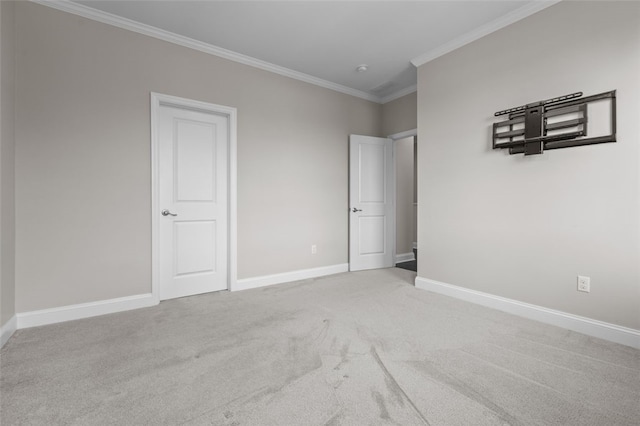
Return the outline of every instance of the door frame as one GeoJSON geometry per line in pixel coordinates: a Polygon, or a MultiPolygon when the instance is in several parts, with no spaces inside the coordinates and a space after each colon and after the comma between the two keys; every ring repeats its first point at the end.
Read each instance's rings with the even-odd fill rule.
{"type": "MultiPolygon", "coordinates": [[[[417,137],[418,133],[418,128],[396,133],[385,137],[392,140],[392,157],[393,155],[392,172],[388,177],[388,179],[392,180],[393,196],[393,208],[394,212],[392,222],[393,236],[390,242],[393,255],[393,263],[395,267],[396,259],[397,234],[396,225],[397,194],[396,187],[397,172],[396,168],[397,146],[396,141],[410,137],[417,137]]],[[[349,245],[348,250],[350,253],[350,229],[348,229],[349,237],[349,245]]],[[[348,210],[351,211],[351,201],[349,197],[348,204],[349,202],[348,210]]],[[[351,270],[351,259],[349,256],[349,270],[351,270]]],[[[348,183],[348,184],[350,188],[350,183],[348,183]]],[[[416,169],[415,173],[417,173],[416,169]]]]}
{"type": "Polygon", "coordinates": [[[152,294],[156,302],[160,302],[160,265],[159,248],[160,236],[159,173],[159,134],[158,130],[160,107],[165,106],[174,107],[223,116],[227,117],[228,127],[228,155],[227,159],[228,167],[227,186],[228,240],[227,289],[231,291],[236,290],[237,276],[237,108],[230,107],[163,94],[150,92],[151,136],[151,220],[152,230],[151,234],[152,258],[152,294]]]}
{"type": "MultiPolygon", "coordinates": [[[[397,216],[397,192],[396,188],[397,174],[396,166],[397,150],[397,146],[396,141],[410,137],[417,138],[417,128],[397,133],[387,136],[387,138],[392,140],[393,154],[393,173],[392,180],[393,178],[394,196],[394,216],[393,220],[394,234],[393,244],[394,256],[394,267],[397,262],[396,256],[397,256],[396,250],[397,246],[397,230],[396,226],[397,216]]],[[[417,174],[417,169],[413,172],[417,174]]]]}
{"type": "Polygon", "coordinates": [[[353,136],[362,136],[369,137],[391,141],[391,169],[387,175],[387,179],[383,185],[389,188],[391,193],[389,195],[391,207],[391,212],[388,218],[390,229],[390,237],[385,239],[386,244],[385,251],[391,252],[392,264],[394,268],[396,261],[396,200],[397,196],[396,185],[395,144],[393,139],[383,137],[353,134],[349,134],[349,149],[348,194],[348,248],[348,270],[353,272],[352,265],[353,260],[351,254],[353,241],[351,237],[352,227],[352,212],[351,210],[354,206],[351,199],[352,194],[351,189],[352,184],[351,177],[352,170],[351,167],[351,142],[353,136]]]}

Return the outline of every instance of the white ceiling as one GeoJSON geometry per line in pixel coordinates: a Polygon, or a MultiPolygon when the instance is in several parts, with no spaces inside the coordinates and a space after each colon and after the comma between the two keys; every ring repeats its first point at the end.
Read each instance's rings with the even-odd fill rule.
{"type": "Polygon", "coordinates": [[[416,89],[416,69],[412,62],[418,65],[511,23],[554,3],[535,1],[301,1],[110,1],[77,1],[74,8],[92,8],[240,54],[253,58],[274,65],[281,69],[293,70],[295,75],[328,82],[327,86],[379,102],[384,102],[416,89]],[[367,63],[369,70],[358,74],[356,66],[367,63]]]}

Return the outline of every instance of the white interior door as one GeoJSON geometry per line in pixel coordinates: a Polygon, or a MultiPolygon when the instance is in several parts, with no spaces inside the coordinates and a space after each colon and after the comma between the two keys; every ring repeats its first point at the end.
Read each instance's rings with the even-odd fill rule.
{"type": "Polygon", "coordinates": [[[350,135],[350,165],[349,178],[350,216],[349,263],[351,271],[389,267],[394,266],[395,250],[395,201],[393,159],[393,143],[391,139],[354,135],[350,135]]]}
{"type": "Polygon", "coordinates": [[[227,117],[170,106],[161,105],[158,114],[159,196],[159,266],[160,296],[162,300],[227,289],[227,238],[227,175],[229,123],[227,117]]]}

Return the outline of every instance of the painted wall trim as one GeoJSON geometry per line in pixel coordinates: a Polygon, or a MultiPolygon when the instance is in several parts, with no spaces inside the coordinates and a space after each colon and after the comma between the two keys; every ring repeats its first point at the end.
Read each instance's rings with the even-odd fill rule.
{"type": "Polygon", "coordinates": [[[35,311],[20,313],[17,314],[17,328],[20,329],[51,324],[97,316],[114,313],[157,305],[159,301],[152,293],[118,298],[59,307],[35,311]]]}
{"type": "Polygon", "coordinates": [[[530,319],[567,329],[591,336],[640,349],[640,330],[633,329],[567,313],[490,294],[453,285],[421,277],[416,277],[415,284],[417,288],[434,292],[530,319]]]}
{"type": "Polygon", "coordinates": [[[413,252],[408,252],[410,253],[406,253],[398,254],[396,256],[396,263],[412,261],[416,260],[413,252]]]}
{"type": "Polygon", "coordinates": [[[525,18],[557,3],[562,0],[551,0],[549,1],[533,1],[495,20],[475,29],[429,51],[411,60],[412,64],[417,67],[422,65],[461,47],[525,18]]]}
{"type": "Polygon", "coordinates": [[[387,138],[391,139],[395,141],[396,140],[404,139],[413,136],[417,136],[417,129],[412,129],[410,130],[404,131],[390,135],[387,138]]]}
{"type": "Polygon", "coordinates": [[[236,280],[236,286],[231,290],[234,291],[245,290],[278,284],[319,277],[341,273],[348,271],[348,264],[347,263],[294,271],[270,275],[261,276],[236,280]]]}
{"type": "Polygon", "coordinates": [[[35,3],[103,23],[165,41],[246,65],[284,76],[349,95],[382,104],[382,98],[370,94],[300,72],[280,66],[245,55],[207,43],[144,24],[106,12],[94,9],[84,5],[65,0],[52,1],[48,0],[29,0],[35,3]]]}
{"type": "Polygon", "coordinates": [[[0,329],[0,348],[2,348],[8,341],[17,329],[17,318],[14,314],[0,329]]]}

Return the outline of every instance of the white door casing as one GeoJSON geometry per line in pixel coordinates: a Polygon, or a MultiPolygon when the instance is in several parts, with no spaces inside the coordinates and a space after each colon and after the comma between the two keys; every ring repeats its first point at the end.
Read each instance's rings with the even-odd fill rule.
{"type": "Polygon", "coordinates": [[[351,271],[390,267],[394,266],[395,254],[395,178],[393,156],[393,143],[391,139],[354,135],[350,135],[349,199],[350,203],[349,219],[349,267],[351,271]]]}
{"type": "Polygon", "coordinates": [[[230,174],[231,153],[235,160],[235,144],[229,142],[235,138],[235,109],[161,95],[152,94],[153,197],[153,293],[161,300],[227,289],[235,282],[235,240],[235,225],[232,233],[229,219],[235,219],[235,196],[232,204],[230,194],[235,195],[235,185],[229,186],[231,176],[235,177],[235,167],[230,174]]]}

